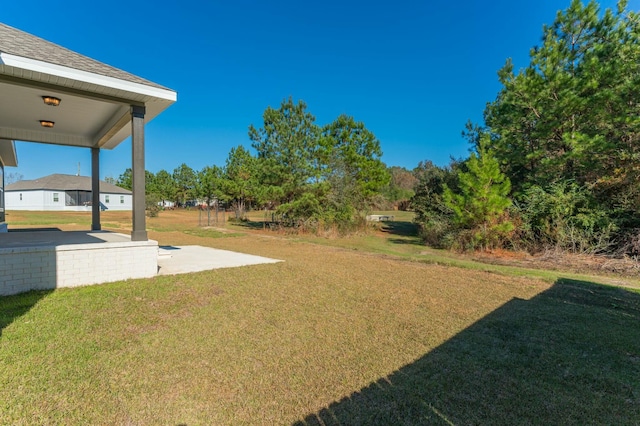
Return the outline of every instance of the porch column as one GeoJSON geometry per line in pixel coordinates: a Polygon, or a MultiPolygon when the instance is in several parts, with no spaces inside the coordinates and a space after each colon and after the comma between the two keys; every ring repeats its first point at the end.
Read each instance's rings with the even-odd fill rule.
{"type": "Polygon", "coordinates": [[[132,126],[132,178],[133,218],[131,238],[132,241],[148,241],[145,219],[145,168],[144,145],[144,124],[145,106],[131,106],[132,126]]]}
{"type": "Polygon", "coordinates": [[[101,230],[100,211],[101,213],[100,196],[99,164],[99,160],[100,148],[91,148],[91,165],[92,174],[91,178],[92,196],[92,224],[91,231],[97,231],[101,230]]]}

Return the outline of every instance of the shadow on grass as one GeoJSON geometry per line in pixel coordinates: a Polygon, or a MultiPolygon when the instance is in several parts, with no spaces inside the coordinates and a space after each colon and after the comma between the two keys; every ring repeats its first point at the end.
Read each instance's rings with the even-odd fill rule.
{"type": "Polygon", "coordinates": [[[233,224],[239,227],[242,227],[253,230],[257,230],[270,229],[270,228],[274,222],[264,221],[258,221],[248,220],[250,221],[237,222],[233,222],[233,224]]]}
{"type": "Polygon", "coordinates": [[[416,245],[424,247],[426,247],[426,245],[417,237],[413,238],[389,238],[386,240],[393,244],[402,245],[416,245]]]}
{"type": "Polygon", "coordinates": [[[0,338],[4,329],[18,318],[26,313],[42,299],[54,290],[41,290],[39,291],[32,291],[21,294],[9,296],[0,296],[0,338]]]}
{"type": "Polygon", "coordinates": [[[550,289],[529,300],[513,299],[416,361],[311,415],[293,425],[476,424],[637,424],[640,414],[640,294],[586,282],[561,279],[550,289]]]}
{"type": "Polygon", "coordinates": [[[383,222],[381,230],[384,233],[388,234],[387,241],[393,244],[404,245],[411,245],[424,246],[424,244],[418,236],[418,228],[414,223],[405,221],[390,221],[388,222],[383,222]]]}
{"type": "Polygon", "coordinates": [[[417,237],[418,229],[414,223],[405,221],[387,221],[381,222],[382,226],[381,231],[393,235],[408,237],[417,237]]]}

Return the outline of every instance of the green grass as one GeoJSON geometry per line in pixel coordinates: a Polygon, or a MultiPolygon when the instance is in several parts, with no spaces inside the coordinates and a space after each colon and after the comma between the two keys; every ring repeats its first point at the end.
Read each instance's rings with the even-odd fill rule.
{"type": "Polygon", "coordinates": [[[245,235],[245,233],[237,232],[223,232],[213,229],[200,228],[196,229],[191,229],[183,231],[185,234],[205,238],[217,238],[236,237],[245,235]]]}
{"type": "Polygon", "coordinates": [[[637,330],[640,317],[640,295],[637,291],[596,284],[594,279],[567,279],[561,272],[548,271],[544,280],[522,276],[518,271],[430,251],[412,242],[411,235],[367,235],[343,239],[308,239],[242,231],[245,235],[188,226],[191,217],[166,216],[185,230],[154,231],[154,237],[174,244],[200,244],[282,259],[282,263],[128,281],[0,298],[0,424],[275,424],[292,425],[345,424],[637,424],[640,417],[640,341],[637,330]],[[408,243],[390,241],[396,237],[408,243]]]}
{"type": "Polygon", "coordinates": [[[28,212],[27,216],[16,217],[17,215],[10,213],[7,214],[7,220],[11,225],[16,226],[28,225],[29,226],[48,225],[81,224],[87,226],[91,226],[91,213],[89,212],[82,215],[76,214],[72,215],[68,215],[51,212],[28,212]]]}

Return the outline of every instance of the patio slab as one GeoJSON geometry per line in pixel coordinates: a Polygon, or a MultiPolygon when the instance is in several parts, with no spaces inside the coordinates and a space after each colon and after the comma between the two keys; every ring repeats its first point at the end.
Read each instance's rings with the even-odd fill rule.
{"type": "Polygon", "coordinates": [[[230,251],[198,246],[160,246],[158,260],[158,275],[170,275],[203,271],[224,268],[238,267],[243,266],[281,262],[281,260],[274,259],[230,251]]]}
{"type": "Polygon", "coordinates": [[[131,239],[129,235],[105,231],[62,231],[56,228],[46,230],[40,229],[26,229],[12,230],[0,236],[0,249],[17,247],[56,246],[104,243],[131,243],[131,239]]]}

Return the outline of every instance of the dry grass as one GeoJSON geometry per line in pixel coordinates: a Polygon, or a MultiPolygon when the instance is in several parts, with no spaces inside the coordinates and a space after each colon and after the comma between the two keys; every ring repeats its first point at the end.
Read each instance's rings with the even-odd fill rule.
{"type": "MultiPolygon", "coordinates": [[[[283,263],[213,271],[0,298],[0,424],[393,424],[634,423],[640,416],[640,346],[636,331],[640,313],[640,296],[624,290],[565,280],[552,282],[416,262],[367,250],[316,244],[252,232],[225,231],[233,237],[193,235],[197,212],[163,212],[159,218],[148,221],[152,236],[164,244],[200,244],[283,259],[283,263]]],[[[102,221],[125,227],[118,214],[107,212],[102,221]]],[[[81,219],[74,218],[60,228],[81,226],[81,219]]]]}
{"type": "Polygon", "coordinates": [[[640,262],[636,259],[625,257],[615,257],[602,255],[584,254],[576,254],[554,250],[549,250],[537,253],[533,255],[525,252],[517,252],[502,250],[495,250],[488,252],[480,252],[473,255],[474,259],[486,263],[508,265],[515,265],[530,268],[546,269],[598,274],[616,275],[622,277],[636,278],[640,277],[640,262]]]}

